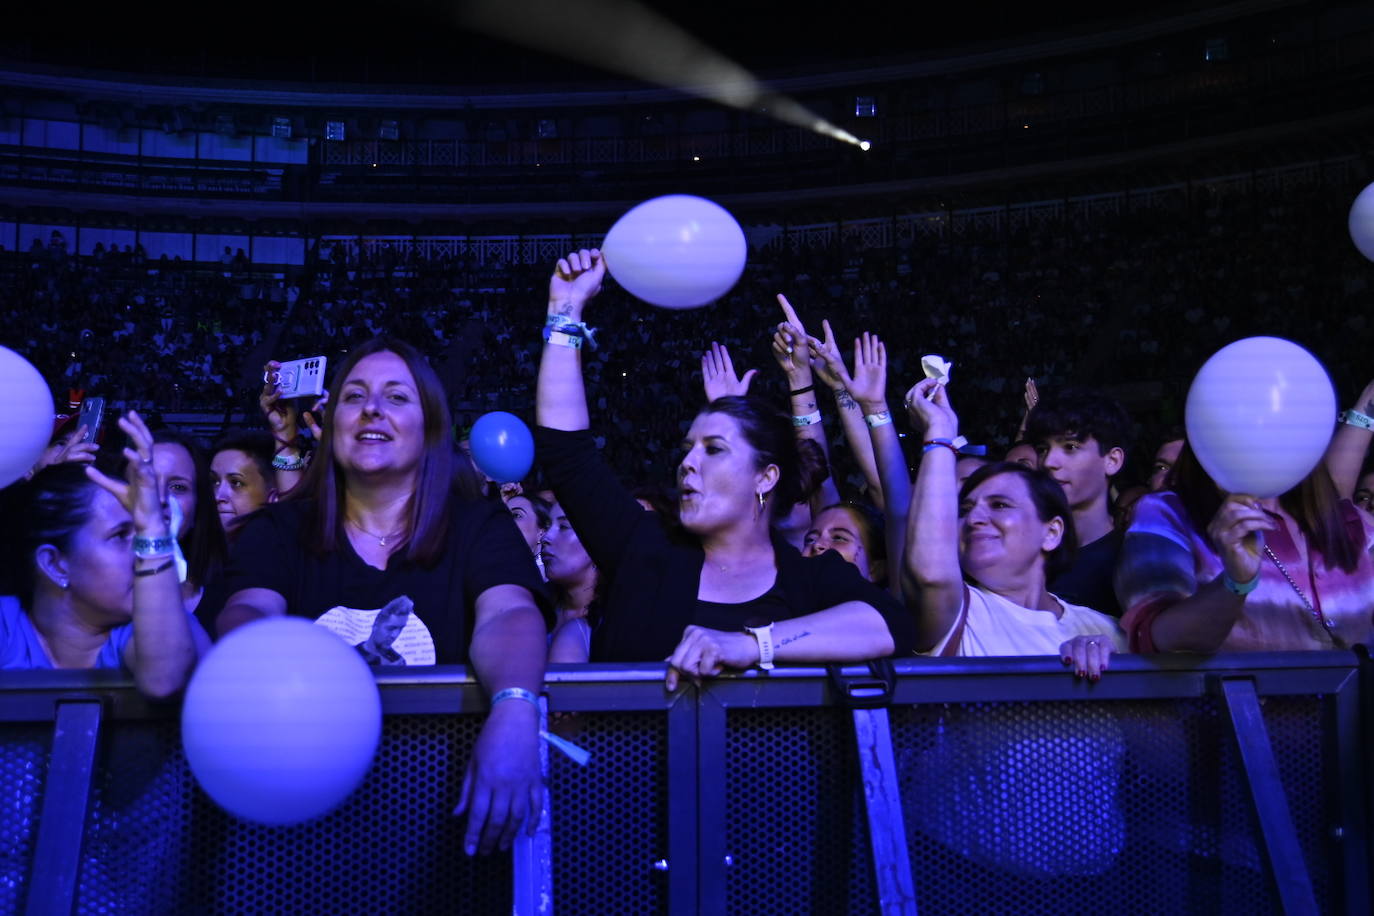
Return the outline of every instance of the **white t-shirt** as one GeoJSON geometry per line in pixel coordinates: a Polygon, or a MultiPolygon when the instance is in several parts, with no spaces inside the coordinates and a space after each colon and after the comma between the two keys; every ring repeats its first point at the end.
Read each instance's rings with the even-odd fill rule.
{"type": "Polygon", "coordinates": [[[1051,612],[1026,608],[974,585],[965,588],[965,607],[951,628],[931,650],[922,654],[936,656],[947,654],[968,657],[1057,655],[1063,642],[1077,635],[1099,635],[1111,639],[1116,652],[1127,652],[1126,637],[1114,619],[1097,611],[1055,598],[1064,610],[1058,618],[1051,612]],[[946,647],[965,614],[967,618],[957,649],[947,653],[946,647]]]}

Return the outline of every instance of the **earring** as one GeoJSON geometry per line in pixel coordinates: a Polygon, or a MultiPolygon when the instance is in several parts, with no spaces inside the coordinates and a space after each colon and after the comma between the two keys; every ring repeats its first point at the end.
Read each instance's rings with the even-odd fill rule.
{"type": "Polygon", "coordinates": [[[760,490],[757,494],[759,509],[759,514],[762,514],[766,507],[765,500],[765,494],[760,490]]]}
{"type": "Polygon", "coordinates": [[[65,590],[69,587],[69,583],[67,579],[60,580],[60,587],[65,590]]]}

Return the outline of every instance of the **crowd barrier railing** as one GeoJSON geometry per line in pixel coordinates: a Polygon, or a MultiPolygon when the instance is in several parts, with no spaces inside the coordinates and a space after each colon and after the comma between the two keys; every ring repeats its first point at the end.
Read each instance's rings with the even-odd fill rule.
{"type": "Polygon", "coordinates": [[[377,677],[385,715],[381,745],[365,783],[337,811],[306,825],[270,827],[241,822],[216,807],[195,784],[180,747],[177,704],[147,701],[121,676],[103,672],[6,672],[0,683],[0,852],[0,912],[200,914],[350,913],[799,914],[1371,912],[1369,800],[1371,689],[1363,654],[1327,652],[1193,657],[1120,656],[1096,684],[1075,679],[1054,659],[914,659],[868,668],[787,668],[716,679],[669,695],[660,665],[553,666],[546,687],[548,729],[592,752],[585,768],[554,752],[547,761],[547,807],[539,831],[508,855],[469,859],[461,852],[462,822],[452,815],[466,761],[486,712],[485,694],[462,667],[382,671],[377,677]]]}

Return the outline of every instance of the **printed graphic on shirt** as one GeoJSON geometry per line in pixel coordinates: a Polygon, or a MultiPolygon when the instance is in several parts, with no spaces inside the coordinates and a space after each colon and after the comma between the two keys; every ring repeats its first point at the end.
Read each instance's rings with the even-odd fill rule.
{"type": "Polygon", "coordinates": [[[324,613],[315,621],[351,644],[370,666],[435,665],[436,655],[432,634],[413,611],[413,601],[403,594],[379,609],[359,609],[337,606],[324,613]]]}

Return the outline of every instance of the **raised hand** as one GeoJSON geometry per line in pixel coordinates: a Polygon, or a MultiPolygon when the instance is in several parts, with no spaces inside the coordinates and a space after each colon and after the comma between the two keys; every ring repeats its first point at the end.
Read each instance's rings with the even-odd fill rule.
{"type": "MultiPolygon", "coordinates": [[[[887,358],[884,343],[875,335],[865,331],[860,338],[855,340],[854,372],[851,377],[847,372],[841,378],[842,384],[868,415],[886,409],[887,358]]],[[[844,371],[843,362],[836,362],[839,373],[844,371]]]]}
{"type": "Polygon", "coordinates": [[[781,293],[776,296],[783,312],[785,320],[777,325],[773,336],[772,347],[774,358],[787,377],[790,388],[805,387],[811,383],[812,371],[807,344],[807,335],[795,310],[785,296],[781,293]]]}
{"type": "Polygon", "coordinates": [[[953,439],[958,435],[958,419],[949,402],[946,388],[934,379],[923,379],[908,391],[904,400],[909,420],[914,428],[922,430],[926,439],[946,438],[953,439]]]}
{"type": "Polygon", "coordinates": [[[708,403],[724,396],[741,396],[747,394],[749,386],[757,370],[747,370],[743,377],[737,376],[727,347],[713,341],[710,348],[702,357],[702,370],[704,391],[708,403]]]}
{"type": "Polygon", "coordinates": [[[130,438],[130,446],[124,448],[123,453],[127,461],[124,482],[109,477],[92,466],[86,467],[86,474],[94,482],[112,494],[131,515],[136,532],[142,535],[167,533],[168,525],[164,515],[157,477],[153,464],[153,437],[146,425],[133,410],[118,420],[118,426],[130,438]]]}
{"type": "Polygon", "coordinates": [[[843,370],[842,358],[832,329],[827,318],[822,324],[824,338],[807,337],[812,370],[831,390],[838,390],[845,387],[839,372],[843,370]]]}
{"type": "Polygon", "coordinates": [[[550,280],[549,289],[550,314],[556,314],[580,321],[580,312],[583,305],[600,292],[606,271],[606,265],[599,249],[582,249],[559,259],[550,280]]]}
{"type": "Polygon", "coordinates": [[[264,386],[259,396],[259,406],[278,445],[294,445],[299,433],[299,412],[295,405],[289,400],[280,399],[279,380],[280,361],[270,359],[264,366],[264,386]]]}

